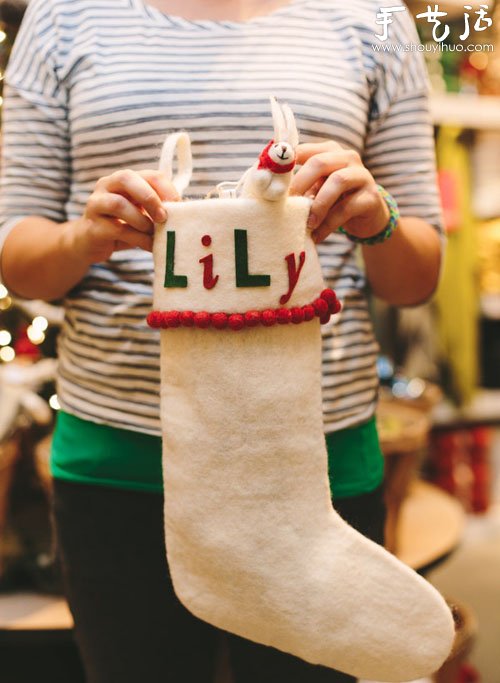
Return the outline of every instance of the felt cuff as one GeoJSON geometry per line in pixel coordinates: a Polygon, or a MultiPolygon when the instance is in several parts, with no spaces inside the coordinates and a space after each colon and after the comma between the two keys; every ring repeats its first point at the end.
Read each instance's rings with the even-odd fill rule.
{"type": "Polygon", "coordinates": [[[248,311],[300,307],[312,304],[324,289],[322,274],[315,246],[306,227],[311,200],[303,197],[292,197],[278,203],[250,198],[197,200],[164,203],[168,216],[167,222],[156,226],[154,245],[155,272],[164,275],[156,278],[154,286],[154,308],[158,311],[203,311],[209,313],[239,314],[248,311]],[[212,258],[208,276],[207,256],[212,258]]]}

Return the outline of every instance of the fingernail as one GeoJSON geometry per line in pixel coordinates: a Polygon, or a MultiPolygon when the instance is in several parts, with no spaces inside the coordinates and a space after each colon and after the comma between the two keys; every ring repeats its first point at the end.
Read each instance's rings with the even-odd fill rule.
{"type": "Polygon", "coordinates": [[[156,215],[156,221],[158,222],[162,222],[166,221],[167,217],[167,213],[165,209],[163,207],[159,207],[155,213],[156,215]]]}
{"type": "Polygon", "coordinates": [[[316,227],[317,223],[317,218],[314,214],[310,213],[307,222],[307,226],[309,229],[313,229],[316,227]]]}

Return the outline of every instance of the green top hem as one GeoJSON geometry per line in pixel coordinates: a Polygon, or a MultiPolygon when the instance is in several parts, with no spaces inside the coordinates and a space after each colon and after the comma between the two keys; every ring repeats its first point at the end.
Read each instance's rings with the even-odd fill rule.
{"type": "Polygon", "coordinates": [[[163,484],[150,484],[133,481],[128,481],[115,479],[97,478],[69,472],[56,465],[51,464],[51,473],[53,478],[71,482],[131,490],[155,493],[163,493],[163,484]]]}
{"type": "MultiPolygon", "coordinates": [[[[53,478],[69,481],[132,490],[161,493],[163,489],[162,474],[162,437],[117,428],[84,420],[59,410],[53,439],[50,465],[53,478]]],[[[325,435],[328,458],[330,486],[333,498],[346,498],[371,492],[381,485],[384,474],[384,462],[379,444],[375,417],[364,423],[325,435]]]]}

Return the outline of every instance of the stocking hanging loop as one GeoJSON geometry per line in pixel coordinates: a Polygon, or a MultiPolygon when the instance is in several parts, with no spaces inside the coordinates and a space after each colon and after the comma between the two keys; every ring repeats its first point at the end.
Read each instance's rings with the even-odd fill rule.
{"type": "Polygon", "coordinates": [[[166,138],[161,151],[159,166],[159,170],[165,173],[168,179],[174,186],[181,196],[189,185],[192,173],[192,157],[190,139],[187,133],[183,132],[178,132],[170,135],[166,138]],[[177,157],[177,173],[173,176],[173,164],[175,154],[177,157]]]}

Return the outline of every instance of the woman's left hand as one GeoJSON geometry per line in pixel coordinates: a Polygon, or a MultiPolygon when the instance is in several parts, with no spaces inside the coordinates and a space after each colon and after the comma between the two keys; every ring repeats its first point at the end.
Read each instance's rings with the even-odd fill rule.
{"type": "Polygon", "coordinates": [[[311,207],[308,224],[315,242],[321,242],[332,232],[342,227],[349,233],[361,238],[368,238],[382,231],[388,223],[390,216],[389,210],[378,190],[376,182],[370,172],[365,167],[358,153],[353,150],[346,150],[333,140],[322,143],[302,144],[297,147],[297,163],[302,166],[293,177],[290,188],[290,194],[311,196],[313,200],[311,207]]]}

